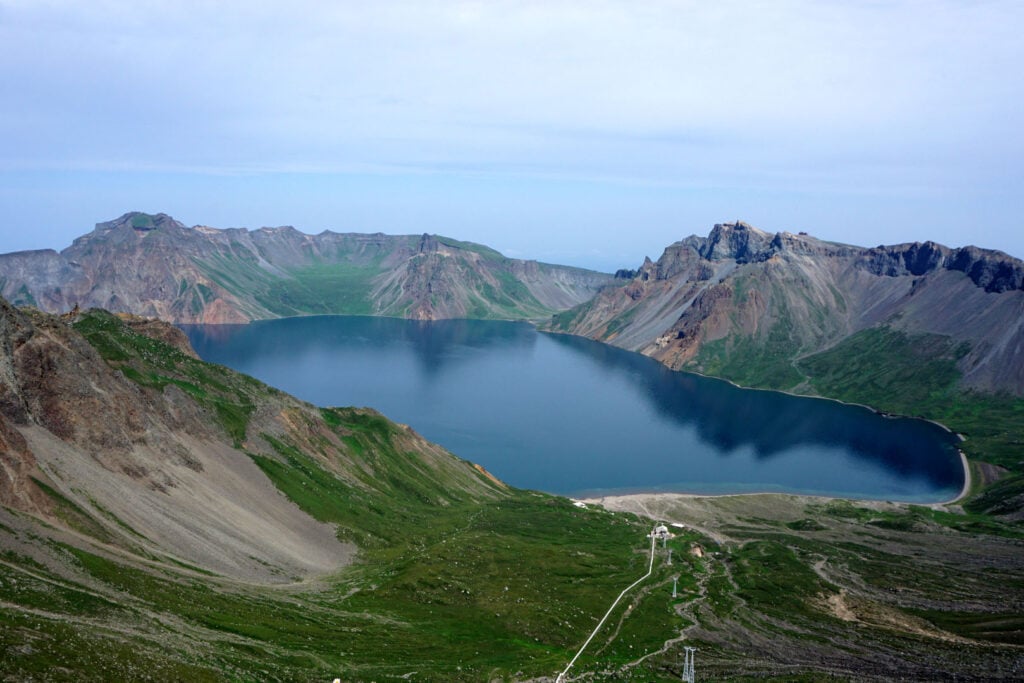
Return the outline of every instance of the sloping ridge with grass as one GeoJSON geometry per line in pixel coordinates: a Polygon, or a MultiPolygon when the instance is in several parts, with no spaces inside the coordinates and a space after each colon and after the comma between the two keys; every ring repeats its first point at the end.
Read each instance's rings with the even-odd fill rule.
{"type": "Polygon", "coordinates": [[[18,305],[29,305],[58,314],[78,305],[154,317],[177,323],[239,323],[258,319],[317,314],[379,315],[431,320],[452,318],[539,319],[584,302],[612,280],[610,275],[582,269],[507,258],[489,247],[435,235],[394,235],[323,232],[312,236],[288,226],[253,230],[186,226],[167,215],[133,212],[103,223],[62,251],[45,250],[0,254],[0,294],[18,305]]]}
{"type": "Polygon", "coordinates": [[[937,420],[966,437],[962,447],[970,457],[996,466],[986,469],[988,479],[1008,474],[1000,489],[999,502],[986,499],[985,508],[1024,515],[1024,313],[1024,263],[1000,252],[968,247],[952,249],[931,242],[864,248],[821,241],[805,234],[768,234],[743,222],[717,224],[706,238],[692,236],[669,246],[656,263],[649,260],[584,305],[555,315],[546,326],[551,331],[582,335],[646,354],[673,368],[724,378],[746,387],[769,388],[865,404],[882,411],[937,420]]]}

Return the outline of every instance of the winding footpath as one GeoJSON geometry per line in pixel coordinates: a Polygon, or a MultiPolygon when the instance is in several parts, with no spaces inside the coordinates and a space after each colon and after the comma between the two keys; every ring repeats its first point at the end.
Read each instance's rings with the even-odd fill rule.
{"type": "Polygon", "coordinates": [[[612,604],[593,631],[566,667],[557,677],[556,683],[562,683],[566,680],[565,678],[571,668],[603,626],[608,618],[622,599],[628,592],[648,578],[652,575],[655,552],[656,536],[653,529],[651,533],[650,561],[647,573],[622,591],[612,604]]]}

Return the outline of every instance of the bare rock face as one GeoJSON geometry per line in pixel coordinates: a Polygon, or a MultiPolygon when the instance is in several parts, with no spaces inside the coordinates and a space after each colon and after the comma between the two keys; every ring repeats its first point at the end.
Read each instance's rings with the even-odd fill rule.
{"type": "Polygon", "coordinates": [[[310,314],[368,314],[431,319],[461,317],[492,318],[541,318],[586,301],[612,280],[612,276],[585,270],[509,259],[485,247],[433,235],[400,236],[324,233],[309,236],[290,226],[254,230],[187,227],[167,215],[133,212],[100,224],[60,253],[48,250],[0,255],[0,294],[17,305],[30,305],[51,313],[93,307],[183,323],[242,323],[257,319],[310,314]]]}
{"type": "Polygon", "coordinates": [[[5,415],[0,415],[0,505],[34,513],[48,513],[52,508],[49,500],[32,480],[33,475],[38,475],[36,460],[23,436],[9,421],[5,415]]]}
{"type": "Polygon", "coordinates": [[[18,398],[14,408],[4,413],[16,424],[37,424],[60,439],[99,457],[111,457],[115,454],[127,452],[134,444],[144,440],[148,431],[154,427],[155,406],[136,386],[110,371],[95,349],[69,327],[68,321],[44,314],[26,314],[6,306],[2,312],[6,327],[21,332],[13,338],[7,338],[2,363],[10,369],[0,389],[4,396],[18,398]]]}
{"type": "Polygon", "coordinates": [[[741,263],[763,260],[768,257],[772,236],[741,221],[733,223],[716,224],[706,239],[690,238],[690,244],[695,245],[702,258],[709,260],[718,260],[731,259],[741,263]]]}
{"type": "Polygon", "coordinates": [[[882,246],[868,250],[858,259],[858,266],[878,275],[893,277],[908,275],[922,276],[940,270],[958,271],[966,274],[975,285],[990,293],[998,293],[1024,289],[1024,263],[1001,252],[981,249],[971,246],[953,249],[931,242],[923,242],[886,247],[882,246]]]}

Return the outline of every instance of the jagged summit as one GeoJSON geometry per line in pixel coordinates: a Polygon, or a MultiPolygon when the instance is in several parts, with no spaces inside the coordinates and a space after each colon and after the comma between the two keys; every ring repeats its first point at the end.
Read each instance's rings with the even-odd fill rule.
{"type": "Polygon", "coordinates": [[[692,236],[685,241],[696,249],[702,257],[710,260],[731,259],[744,262],[767,259],[767,254],[772,238],[770,234],[741,221],[716,224],[706,239],[692,236]]]}

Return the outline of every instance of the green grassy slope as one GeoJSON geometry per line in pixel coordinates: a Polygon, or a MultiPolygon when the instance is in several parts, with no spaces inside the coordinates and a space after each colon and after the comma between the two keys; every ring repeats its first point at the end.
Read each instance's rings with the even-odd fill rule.
{"type": "Polygon", "coordinates": [[[277,317],[311,314],[334,314],[367,315],[374,313],[370,298],[372,279],[384,272],[379,260],[355,264],[344,262],[329,264],[315,264],[291,269],[286,276],[278,276],[260,267],[256,262],[222,254],[218,254],[197,263],[204,274],[243,301],[251,300],[277,317]]]}

